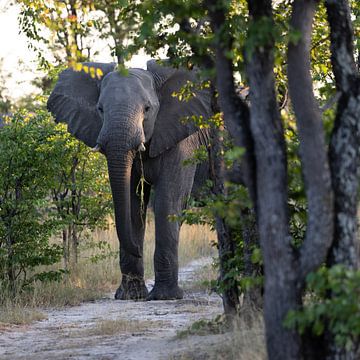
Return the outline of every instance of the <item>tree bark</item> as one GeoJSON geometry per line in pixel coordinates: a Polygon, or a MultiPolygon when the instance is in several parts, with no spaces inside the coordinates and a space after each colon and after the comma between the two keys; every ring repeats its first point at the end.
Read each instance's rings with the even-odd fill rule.
{"type": "MultiPolygon", "coordinates": [[[[227,322],[231,324],[232,319],[238,314],[240,306],[239,291],[236,283],[231,281],[226,275],[229,270],[228,262],[235,257],[235,254],[237,245],[233,238],[231,230],[222,216],[215,214],[215,223],[218,241],[218,248],[220,267],[220,280],[224,289],[222,293],[223,306],[227,322]]],[[[227,197],[225,185],[225,168],[224,159],[222,155],[223,151],[223,139],[221,133],[224,129],[212,127],[211,132],[211,145],[209,149],[210,177],[213,182],[213,186],[212,190],[215,196],[227,197]]],[[[218,113],[220,110],[216,98],[215,88],[212,85],[211,90],[212,101],[211,104],[213,113],[218,113]]]]}
{"type": "MultiPolygon", "coordinates": [[[[252,42],[253,52],[247,54],[247,73],[250,85],[251,117],[251,129],[255,144],[257,192],[257,211],[260,240],[264,261],[265,283],[264,310],[267,349],[269,359],[300,359],[301,351],[300,337],[296,332],[285,328],[283,322],[289,310],[297,308],[301,301],[301,294],[298,287],[297,280],[298,262],[291,245],[287,199],[287,164],[284,135],[275,92],[275,83],[273,71],[274,63],[274,41],[270,33],[260,44],[256,39],[248,39],[252,42]]],[[[250,27],[265,24],[273,26],[271,0],[249,0],[250,27]]]]}
{"type": "MultiPolygon", "coordinates": [[[[240,307],[239,294],[237,286],[232,279],[226,276],[229,269],[228,261],[235,257],[236,245],[231,235],[231,232],[223,217],[216,213],[215,217],[218,242],[218,247],[220,266],[220,276],[221,286],[223,287],[222,298],[225,315],[228,321],[229,321],[237,315],[240,307]]],[[[222,140],[219,134],[219,129],[213,130],[212,146],[210,151],[211,177],[213,181],[213,193],[218,196],[226,196],[226,192],[224,184],[224,160],[221,155],[222,147],[222,140]]]]}
{"type": "MultiPolygon", "coordinates": [[[[207,0],[206,4],[209,10],[209,14],[211,21],[212,30],[216,35],[216,41],[214,45],[216,54],[215,60],[216,78],[216,85],[219,95],[219,104],[224,117],[224,123],[235,145],[245,149],[245,153],[240,163],[240,169],[241,179],[236,179],[245,185],[249,192],[250,198],[255,208],[256,204],[256,161],[254,151],[254,143],[250,128],[250,114],[248,106],[236,93],[233,75],[233,67],[232,60],[225,55],[231,50],[233,40],[225,29],[226,19],[225,15],[226,9],[223,1],[213,1],[207,0]]],[[[248,209],[240,214],[243,231],[244,255],[245,269],[244,276],[252,276],[261,273],[262,269],[258,266],[254,266],[251,262],[251,256],[253,249],[259,245],[258,233],[254,213],[251,209],[248,209]],[[254,215],[249,217],[250,212],[254,215]]],[[[253,307],[259,307],[262,302],[261,295],[261,290],[258,286],[245,293],[244,304],[253,307]]]]}
{"type": "MultiPolygon", "coordinates": [[[[331,59],[337,90],[340,94],[334,127],[331,137],[329,153],[332,181],[335,197],[334,237],[328,260],[328,265],[341,264],[351,269],[358,270],[360,265],[359,242],[357,231],[357,210],[360,173],[360,123],[359,119],[360,107],[360,78],[354,57],[353,40],[353,33],[350,8],[347,0],[328,0],[325,2],[330,29],[331,49],[331,59]]],[[[327,346],[327,359],[342,359],[350,360],[359,358],[359,338],[355,343],[352,349],[348,350],[336,347],[334,336],[327,328],[326,334],[327,346]]]]}
{"type": "Polygon", "coordinates": [[[321,112],[313,93],[310,59],[312,24],[317,4],[317,0],[295,0],[290,24],[293,29],[298,31],[303,35],[296,44],[290,43],[288,49],[288,74],[290,95],[296,118],[300,144],[300,154],[308,206],[307,228],[305,238],[300,250],[300,267],[299,280],[302,287],[308,273],[317,269],[325,259],[332,240],[333,228],[333,195],[330,172],[327,156],[324,131],[322,125],[321,112]]]}
{"type": "Polygon", "coordinates": [[[71,259],[71,263],[72,267],[75,267],[78,263],[78,252],[79,238],[77,232],[76,224],[74,223],[72,223],[70,227],[69,240],[71,240],[71,253],[70,255],[71,259]]]}
{"type": "Polygon", "coordinates": [[[342,94],[338,103],[336,118],[331,138],[329,153],[332,179],[335,196],[335,235],[328,261],[329,265],[342,264],[354,269],[359,269],[359,244],[357,234],[357,209],[360,168],[360,122],[358,118],[360,111],[360,80],[354,59],[353,42],[353,33],[349,5],[346,0],[327,0],[326,5],[331,34],[331,57],[337,90],[342,94]]]}
{"type": "MultiPolygon", "coordinates": [[[[325,136],[322,124],[321,112],[313,92],[310,57],[312,25],[318,1],[314,0],[295,0],[290,25],[293,30],[301,33],[301,39],[295,43],[289,43],[288,52],[288,78],[290,95],[297,122],[300,144],[300,155],[308,205],[307,218],[307,227],[305,239],[300,249],[299,266],[299,286],[301,290],[305,285],[305,279],[308,273],[317,269],[326,258],[328,250],[331,245],[333,234],[334,205],[330,171],[327,156],[327,151],[325,143],[325,136]]],[[[303,341],[303,354],[308,359],[319,359],[324,358],[326,353],[322,339],[315,338],[309,329],[302,337],[303,341]]]]}
{"type": "Polygon", "coordinates": [[[64,228],[62,231],[62,240],[63,256],[64,266],[65,270],[68,270],[69,266],[69,262],[68,243],[68,232],[67,228],[64,228]]]}
{"type": "Polygon", "coordinates": [[[236,94],[233,76],[233,69],[232,60],[226,55],[232,48],[232,44],[233,40],[227,32],[225,28],[226,19],[225,16],[226,9],[223,1],[212,0],[214,1],[207,0],[206,4],[209,10],[209,14],[213,31],[216,34],[217,40],[215,44],[216,58],[215,62],[216,74],[216,84],[219,95],[219,105],[224,114],[224,123],[232,138],[235,145],[243,148],[246,150],[241,162],[241,171],[244,184],[247,188],[254,206],[256,206],[256,160],[254,152],[254,142],[250,127],[250,115],[248,105],[236,94]]]}

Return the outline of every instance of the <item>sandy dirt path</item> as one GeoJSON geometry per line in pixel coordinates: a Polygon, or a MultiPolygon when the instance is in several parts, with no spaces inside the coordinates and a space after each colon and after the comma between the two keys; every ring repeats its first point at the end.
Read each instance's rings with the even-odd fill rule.
{"type": "MultiPolygon", "coordinates": [[[[114,301],[111,295],[101,300],[59,310],[44,310],[47,319],[28,326],[14,327],[0,333],[0,360],[83,359],[97,359],[108,360],[112,359],[131,360],[174,359],[181,358],[180,354],[199,347],[212,345],[212,337],[188,337],[184,339],[177,339],[176,335],[178,331],[185,329],[195,321],[201,319],[212,319],[222,312],[221,300],[216,294],[209,295],[198,290],[186,290],[184,299],[171,301],[136,302],[130,301],[114,301]]],[[[180,270],[179,277],[181,282],[185,289],[190,289],[197,271],[209,263],[210,259],[201,259],[191,263],[186,267],[180,270]]]]}

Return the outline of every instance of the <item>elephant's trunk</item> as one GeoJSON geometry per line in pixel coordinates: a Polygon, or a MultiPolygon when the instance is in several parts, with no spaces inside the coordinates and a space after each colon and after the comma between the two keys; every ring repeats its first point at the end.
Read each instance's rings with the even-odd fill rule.
{"type": "Polygon", "coordinates": [[[135,243],[132,235],[131,208],[131,201],[130,197],[131,183],[131,173],[135,152],[133,151],[125,151],[118,148],[113,150],[110,144],[107,148],[107,158],[109,175],[115,211],[115,219],[117,232],[121,246],[126,252],[138,258],[142,256],[141,250],[138,244],[135,243]]]}

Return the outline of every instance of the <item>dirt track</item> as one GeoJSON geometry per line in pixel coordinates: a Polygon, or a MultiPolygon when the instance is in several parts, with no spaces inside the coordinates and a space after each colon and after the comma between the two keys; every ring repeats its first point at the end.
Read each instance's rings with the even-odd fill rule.
{"type": "MultiPolygon", "coordinates": [[[[0,360],[7,360],[24,359],[28,360],[57,359],[114,359],[129,360],[174,359],[179,358],[180,354],[193,349],[195,353],[198,348],[203,346],[208,347],[218,340],[211,336],[203,337],[188,337],[181,340],[175,338],[177,332],[187,328],[190,324],[199,319],[211,319],[222,312],[221,299],[215,294],[209,295],[204,292],[187,290],[183,300],[147,302],[118,301],[112,300],[112,294],[108,297],[98,301],[60,310],[49,310],[43,311],[48,319],[29,326],[13,327],[0,334],[0,360]]],[[[204,259],[190,264],[185,268],[181,269],[179,276],[181,282],[185,288],[191,288],[191,284],[194,280],[195,272],[208,263],[210,259],[204,259]]]]}

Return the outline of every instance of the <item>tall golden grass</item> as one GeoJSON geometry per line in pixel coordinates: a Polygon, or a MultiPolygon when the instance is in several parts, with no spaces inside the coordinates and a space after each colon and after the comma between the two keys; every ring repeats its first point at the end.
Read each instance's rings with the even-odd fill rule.
{"type": "MultiPolygon", "coordinates": [[[[215,232],[211,231],[209,226],[195,225],[189,225],[185,224],[181,226],[179,246],[179,266],[183,266],[196,259],[203,257],[214,256],[216,252],[212,245],[212,244],[216,238],[215,232]]],[[[144,258],[145,278],[148,279],[154,276],[153,256],[155,249],[155,228],[152,213],[147,221],[144,245],[144,258]]],[[[98,230],[93,233],[92,240],[96,243],[102,241],[106,241],[110,246],[113,252],[117,254],[119,250],[119,242],[116,233],[116,228],[112,225],[108,230],[98,230]]],[[[115,284],[119,281],[118,262],[118,257],[116,257],[115,271],[112,273],[117,278],[111,283],[115,284]]],[[[83,253],[83,257],[89,258],[96,255],[97,250],[90,251],[83,253]]]]}

